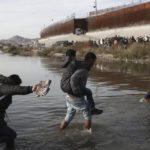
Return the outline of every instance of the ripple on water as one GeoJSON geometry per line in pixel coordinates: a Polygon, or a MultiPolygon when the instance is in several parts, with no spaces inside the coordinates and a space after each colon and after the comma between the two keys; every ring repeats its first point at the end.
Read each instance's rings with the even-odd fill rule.
{"type": "Polygon", "coordinates": [[[83,133],[83,120],[82,115],[77,115],[69,126],[65,131],[59,131],[59,124],[64,118],[66,112],[65,99],[65,94],[60,89],[60,79],[62,70],[60,68],[58,62],[51,61],[47,59],[19,57],[18,56],[12,57],[0,54],[0,68],[2,74],[9,75],[15,72],[20,75],[23,80],[23,85],[32,85],[41,80],[52,79],[52,83],[50,93],[46,96],[37,98],[33,93],[25,96],[15,96],[13,99],[13,103],[8,111],[9,119],[8,125],[17,131],[18,137],[16,141],[17,145],[17,150],[149,150],[150,144],[150,113],[149,104],[139,103],[139,100],[146,91],[150,89],[150,77],[143,74],[145,71],[137,76],[115,72],[101,72],[93,70],[91,73],[90,80],[88,83],[88,87],[92,88],[97,108],[101,108],[105,111],[102,115],[93,117],[93,123],[92,127],[93,131],[91,135],[83,133]]]}

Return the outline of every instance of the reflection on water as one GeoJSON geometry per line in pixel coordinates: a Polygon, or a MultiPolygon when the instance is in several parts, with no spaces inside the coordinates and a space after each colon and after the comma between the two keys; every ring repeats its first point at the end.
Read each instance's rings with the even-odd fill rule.
{"type": "MultiPolygon", "coordinates": [[[[19,74],[23,80],[23,85],[31,85],[36,83],[40,80],[52,79],[51,91],[47,96],[41,97],[36,97],[33,93],[25,96],[14,96],[13,102],[8,111],[9,119],[8,124],[17,131],[18,135],[16,142],[18,150],[96,150],[138,150],[149,150],[150,144],[150,104],[139,103],[139,100],[146,91],[150,89],[149,84],[150,78],[148,74],[149,70],[149,65],[140,65],[113,64],[100,63],[100,69],[91,71],[88,86],[92,89],[97,107],[101,108],[105,111],[102,115],[93,117],[93,125],[92,127],[93,131],[92,135],[88,135],[83,132],[83,119],[81,114],[77,114],[68,128],[64,131],[60,132],[58,129],[60,123],[64,117],[66,112],[65,99],[64,101],[65,94],[61,91],[59,86],[62,70],[60,66],[60,62],[55,60],[51,60],[47,58],[29,57],[17,57],[19,56],[12,57],[4,54],[0,54],[0,69],[2,74],[7,75],[14,73],[19,74]]],[[[4,145],[0,145],[1,148],[4,145]]]]}
{"type": "Polygon", "coordinates": [[[150,75],[150,64],[138,64],[134,63],[120,62],[104,62],[98,61],[97,66],[99,70],[107,72],[119,72],[124,74],[128,74],[137,75],[135,76],[140,75],[150,75]]]}

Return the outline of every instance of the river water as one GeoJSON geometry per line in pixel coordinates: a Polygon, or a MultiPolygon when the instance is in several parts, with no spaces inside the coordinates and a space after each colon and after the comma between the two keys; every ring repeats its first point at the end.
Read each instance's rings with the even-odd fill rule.
{"type": "MultiPolygon", "coordinates": [[[[65,94],[61,91],[59,86],[62,70],[60,67],[60,62],[49,58],[30,57],[10,56],[9,55],[0,53],[0,73],[7,76],[14,73],[19,74],[23,81],[22,85],[31,85],[35,84],[41,80],[52,79],[51,91],[45,97],[36,97],[34,93],[23,96],[13,96],[13,103],[9,108],[7,112],[8,115],[7,119],[9,126],[16,130],[18,136],[16,140],[16,146],[17,150],[128,150],[149,150],[150,144],[150,103],[140,103],[139,100],[150,88],[150,80],[149,69],[150,65],[125,64],[116,63],[112,64],[104,63],[99,63],[99,69],[93,69],[90,74],[87,86],[92,89],[96,105],[96,107],[104,110],[103,115],[93,116],[92,121],[92,135],[83,132],[83,123],[84,121],[81,114],[77,113],[74,119],[68,128],[63,131],[59,131],[59,124],[64,118],[66,111],[65,98],[65,94]]],[[[1,144],[0,146],[0,150],[5,145],[1,144]]]]}

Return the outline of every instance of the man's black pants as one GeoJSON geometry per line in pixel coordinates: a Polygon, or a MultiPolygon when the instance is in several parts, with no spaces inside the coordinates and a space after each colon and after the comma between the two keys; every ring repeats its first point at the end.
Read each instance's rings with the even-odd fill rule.
{"type": "Polygon", "coordinates": [[[9,127],[7,126],[2,126],[4,127],[0,127],[0,139],[1,141],[6,143],[6,147],[9,148],[13,148],[14,146],[14,141],[17,135],[15,131],[9,127]]]}

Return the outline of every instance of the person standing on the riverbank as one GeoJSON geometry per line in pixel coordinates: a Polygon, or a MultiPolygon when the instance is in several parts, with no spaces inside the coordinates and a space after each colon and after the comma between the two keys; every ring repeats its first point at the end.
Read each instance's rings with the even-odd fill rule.
{"type": "Polygon", "coordinates": [[[5,119],[5,116],[7,108],[9,107],[12,102],[12,96],[15,95],[23,95],[31,93],[36,90],[37,86],[38,85],[32,86],[20,86],[20,85],[22,82],[18,75],[12,75],[8,77],[12,82],[14,84],[1,84],[0,82],[0,139],[1,141],[6,143],[6,148],[9,150],[13,150],[14,148],[14,141],[17,135],[15,131],[9,127],[4,119],[5,119]]]}
{"type": "Polygon", "coordinates": [[[60,130],[62,130],[66,128],[73,118],[75,116],[76,110],[78,110],[82,111],[83,115],[83,116],[85,120],[84,128],[88,130],[89,129],[91,128],[91,112],[89,111],[89,107],[87,102],[86,101],[84,97],[85,96],[87,91],[85,91],[86,87],[86,84],[88,76],[88,72],[92,66],[93,66],[96,59],[96,55],[94,53],[90,52],[85,55],[85,60],[83,64],[82,64],[80,69],[76,70],[74,74],[71,76],[70,83],[72,91],[71,95],[69,92],[67,96],[66,95],[67,111],[65,119],[62,122],[60,126],[60,130]]]}
{"type": "Polygon", "coordinates": [[[143,102],[146,101],[144,102],[148,101],[146,102],[150,101],[150,91],[148,92],[147,93],[144,97],[145,98],[141,98],[140,101],[141,102],[143,102]]]}

